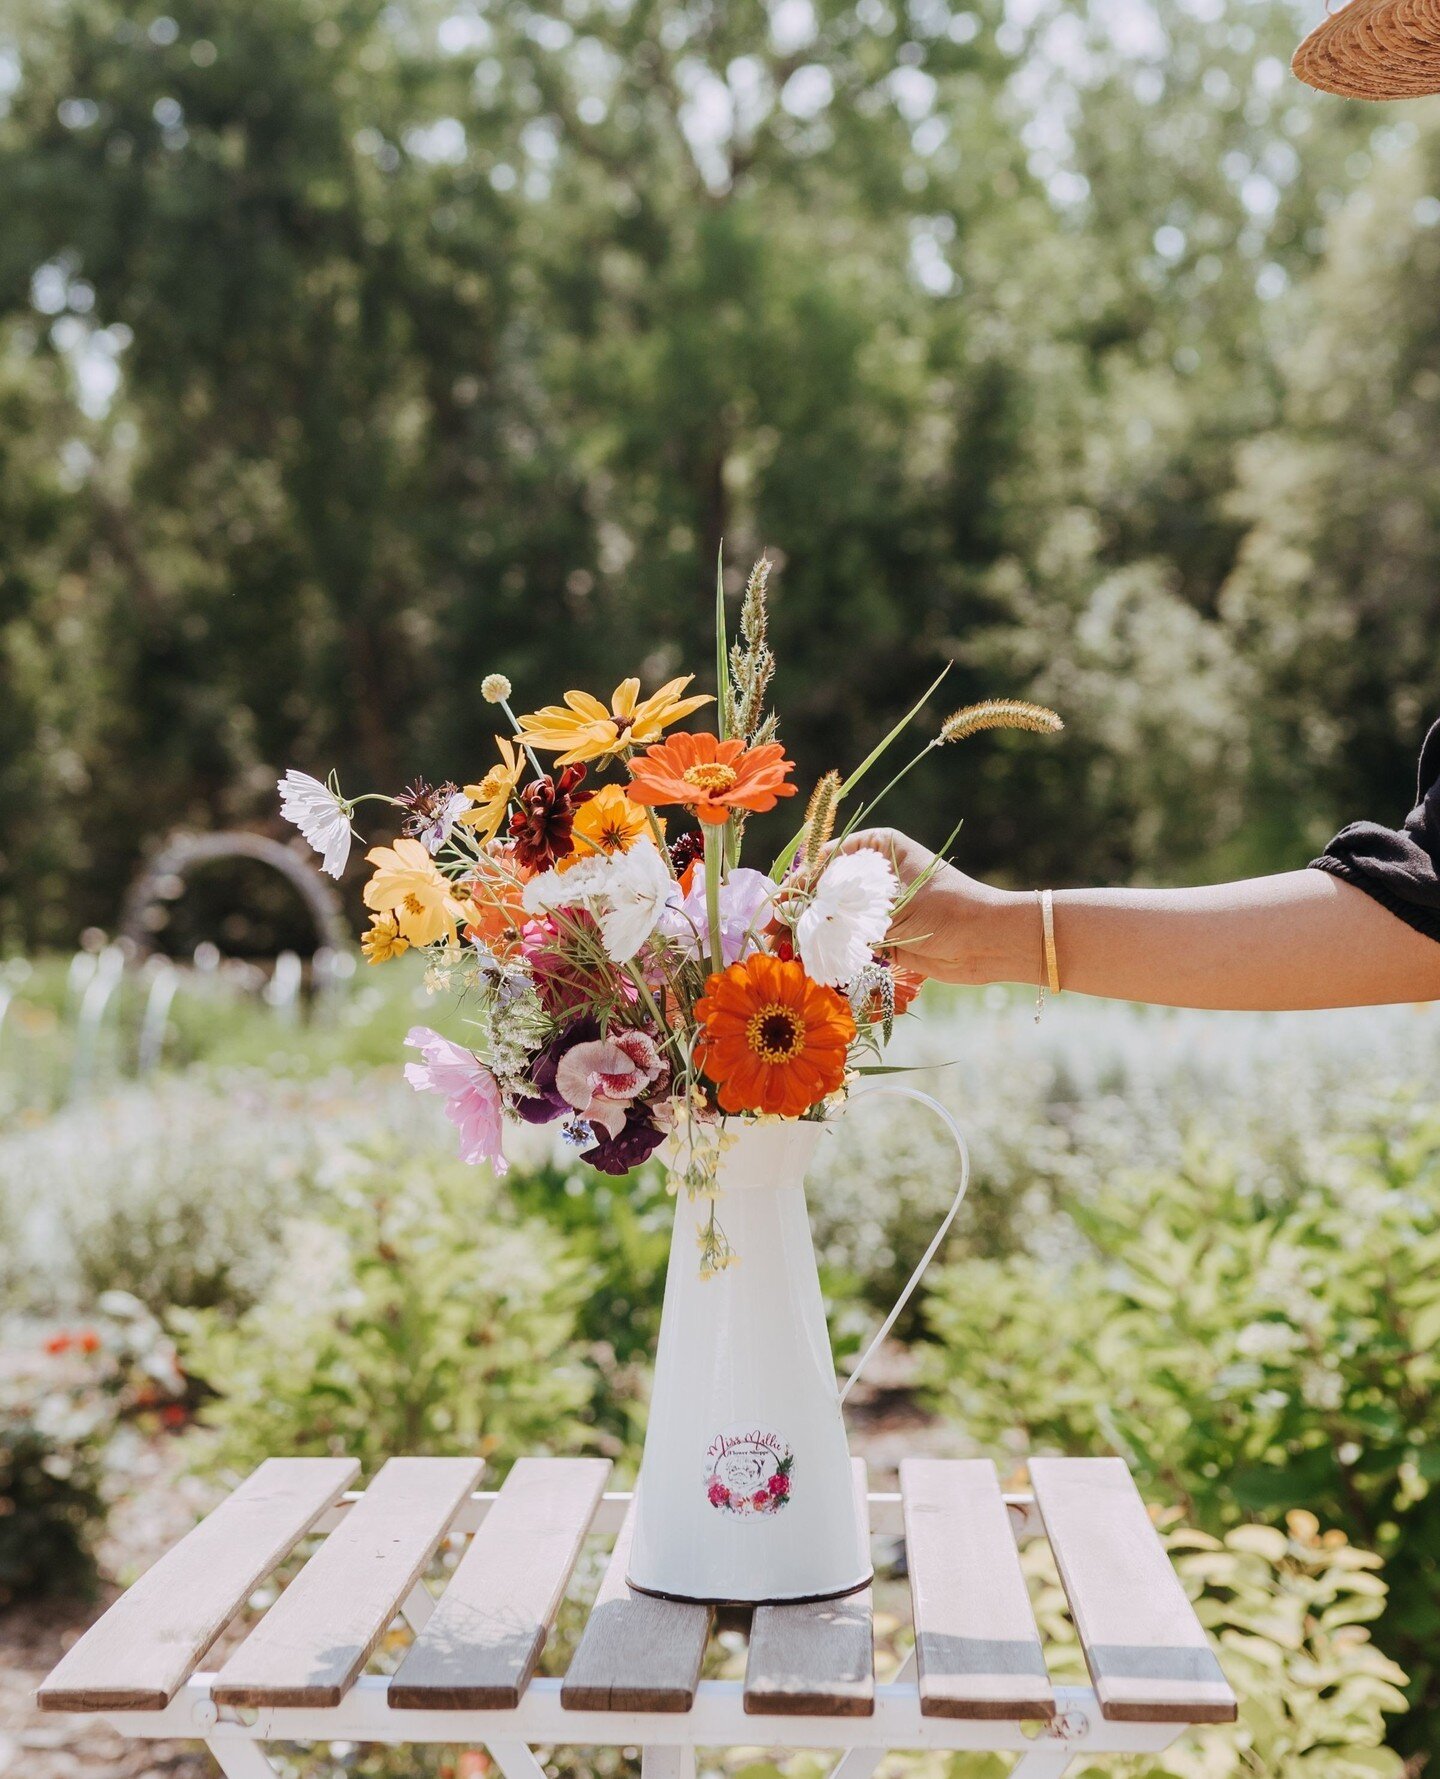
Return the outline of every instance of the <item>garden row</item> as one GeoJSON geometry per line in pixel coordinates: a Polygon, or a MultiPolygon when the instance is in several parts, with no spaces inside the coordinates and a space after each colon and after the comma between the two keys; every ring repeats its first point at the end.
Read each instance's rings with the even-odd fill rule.
{"type": "MultiPolygon", "coordinates": [[[[1239,1770],[1283,1776],[1399,1773],[1400,1756],[1434,1746],[1440,1726],[1440,1360],[1440,1125],[1406,1089],[1434,1069],[1440,1024],[1414,1013],[1272,1023],[1161,1018],[1081,1005],[1056,1008],[1038,1034],[1022,1005],[941,1005],[912,1039],[914,1061],[959,1058],[923,1080],[959,1111],[975,1146],[977,1182],[965,1222],[906,1334],[922,1399],[1012,1475],[1031,1450],[1122,1451],[1151,1500],[1172,1508],[1171,1544],[1247,1703],[1242,1721],[1152,1770],[1195,1779],[1239,1770]]],[[[389,1452],[485,1451],[498,1475],[518,1452],[602,1450],[628,1466],[638,1453],[670,1213],[659,1171],[603,1182],[539,1144],[500,1183],[449,1158],[449,1130],[395,1079],[340,1067],[318,1079],[214,1065],[95,1096],[0,1131],[0,1471],[0,1588],[13,1597],[53,1579],[83,1586],[87,1551],[140,1443],[178,1436],[189,1461],[221,1477],[276,1451],[352,1451],[371,1468],[389,1452]]],[[[817,1170],[812,1197],[838,1351],[852,1350],[922,1248],[950,1190],[941,1135],[907,1114],[858,1109],[817,1170]]],[[[1061,1613],[1041,1547],[1032,1558],[1040,1610],[1061,1613]]]]}

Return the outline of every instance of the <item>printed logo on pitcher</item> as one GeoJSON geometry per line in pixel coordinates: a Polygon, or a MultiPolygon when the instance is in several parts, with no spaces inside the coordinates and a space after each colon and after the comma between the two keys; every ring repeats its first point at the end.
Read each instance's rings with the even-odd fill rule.
{"type": "Polygon", "coordinates": [[[790,1501],[794,1456],[785,1441],[774,1432],[749,1423],[739,1423],[717,1434],[706,1451],[703,1480],[708,1501],[717,1510],[740,1514],[775,1514],[790,1501]]]}

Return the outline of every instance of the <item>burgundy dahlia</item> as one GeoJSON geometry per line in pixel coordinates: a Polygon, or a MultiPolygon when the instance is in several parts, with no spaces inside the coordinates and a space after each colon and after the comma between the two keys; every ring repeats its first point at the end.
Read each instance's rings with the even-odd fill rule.
{"type": "Polygon", "coordinates": [[[700,830],[689,830],[681,833],[670,842],[668,849],[673,869],[677,878],[681,878],[689,867],[703,857],[704,839],[700,830]]]}
{"type": "Polygon", "coordinates": [[[579,792],[578,787],[586,775],[585,765],[576,763],[562,768],[556,777],[542,776],[516,793],[522,808],[511,817],[509,828],[517,861],[527,869],[542,872],[573,852],[573,821],[577,809],[592,796],[594,792],[579,792]]]}

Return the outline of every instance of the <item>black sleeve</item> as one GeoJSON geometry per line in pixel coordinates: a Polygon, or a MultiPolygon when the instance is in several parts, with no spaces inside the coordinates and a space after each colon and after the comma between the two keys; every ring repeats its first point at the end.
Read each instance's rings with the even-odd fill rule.
{"type": "Polygon", "coordinates": [[[1427,738],[1421,754],[1416,805],[1400,829],[1389,829],[1372,822],[1355,822],[1339,832],[1312,866],[1331,873],[1362,890],[1420,933],[1440,942],[1440,725],[1437,721],[1427,738]]]}

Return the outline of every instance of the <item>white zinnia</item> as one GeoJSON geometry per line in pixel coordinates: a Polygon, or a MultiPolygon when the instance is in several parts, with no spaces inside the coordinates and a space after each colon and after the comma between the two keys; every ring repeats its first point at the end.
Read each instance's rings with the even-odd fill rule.
{"type": "Polygon", "coordinates": [[[896,875],[888,861],[875,851],[862,850],[833,857],[821,875],[812,898],[795,923],[795,936],[804,970],[815,981],[832,987],[848,983],[870,959],[874,949],[884,941],[898,887],[896,875]]]}
{"type": "Polygon", "coordinates": [[[322,855],[322,870],[337,880],[341,876],[349,857],[352,834],[347,808],[329,787],[307,774],[290,768],[276,786],[280,794],[282,816],[295,825],[314,850],[322,855]]]}

